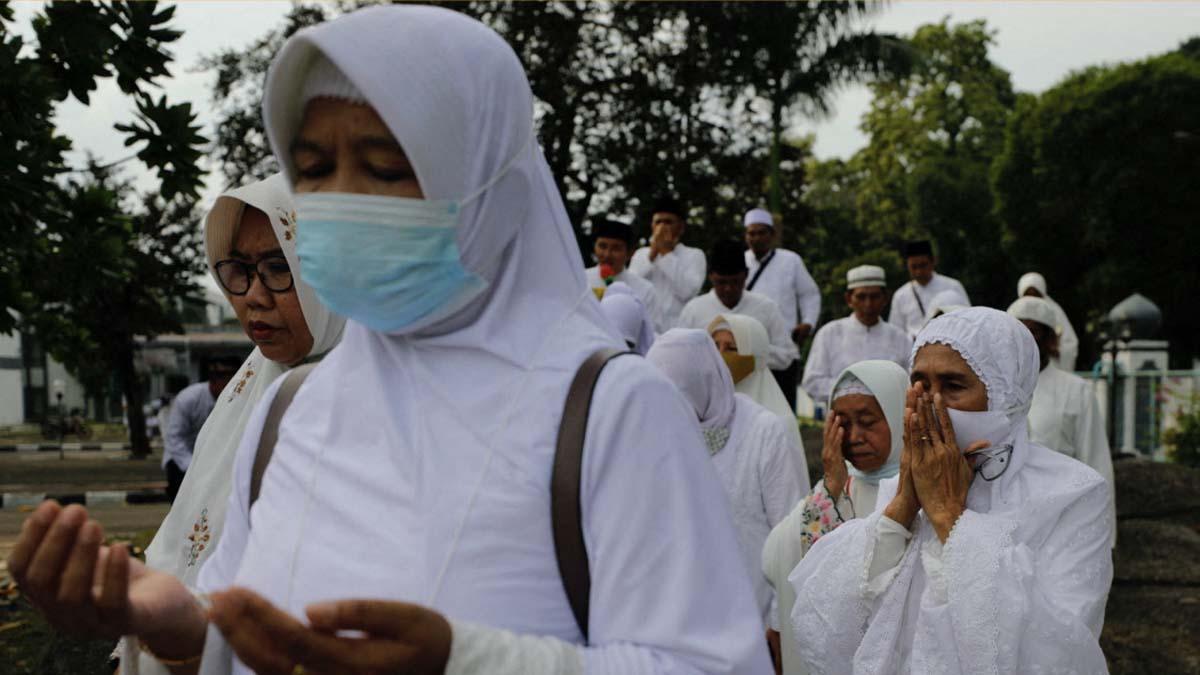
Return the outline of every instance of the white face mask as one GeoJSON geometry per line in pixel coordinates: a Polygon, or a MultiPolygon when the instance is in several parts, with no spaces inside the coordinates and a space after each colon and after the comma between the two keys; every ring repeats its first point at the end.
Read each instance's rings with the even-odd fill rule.
{"type": "Polygon", "coordinates": [[[953,427],[956,442],[960,450],[966,453],[966,449],[977,441],[988,441],[988,447],[965,455],[976,472],[989,481],[999,478],[1006,470],[1010,462],[1013,445],[1011,441],[1012,429],[1011,424],[1006,413],[1002,411],[963,411],[947,407],[947,413],[953,427]]]}

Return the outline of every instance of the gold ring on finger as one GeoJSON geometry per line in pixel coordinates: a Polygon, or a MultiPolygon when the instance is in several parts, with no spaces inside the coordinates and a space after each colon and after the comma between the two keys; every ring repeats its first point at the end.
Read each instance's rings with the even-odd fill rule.
{"type": "Polygon", "coordinates": [[[296,663],[291,672],[291,675],[306,675],[307,671],[302,664],[296,663]]]}
{"type": "Polygon", "coordinates": [[[931,438],[927,435],[922,435],[920,439],[926,442],[927,442],[931,441],[931,438]]]}

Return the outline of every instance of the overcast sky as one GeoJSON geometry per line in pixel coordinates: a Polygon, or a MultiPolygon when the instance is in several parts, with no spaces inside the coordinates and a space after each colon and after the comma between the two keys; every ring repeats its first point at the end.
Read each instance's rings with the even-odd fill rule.
{"type": "MultiPolygon", "coordinates": [[[[909,35],[916,27],[950,16],[954,23],[982,17],[997,34],[991,58],[1011,73],[1016,89],[1040,93],[1072,71],[1093,64],[1134,60],[1171,50],[1189,36],[1200,34],[1200,1],[1144,2],[927,2],[915,1],[892,3],[870,21],[879,30],[909,35]]],[[[176,58],[171,79],[163,82],[170,101],[191,100],[211,138],[210,92],[212,74],[195,71],[200,58],[222,48],[242,48],[282,21],[291,6],[285,1],[260,2],[179,2],[173,26],[184,34],[172,47],[176,58]]],[[[59,107],[58,128],[76,142],[76,164],[82,165],[82,151],[89,151],[108,162],[130,155],[112,124],[129,119],[130,106],[111,81],[104,82],[87,108],[71,99],[59,107]]],[[[866,143],[857,125],[870,100],[866,87],[846,87],[836,99],[834,112],[828,120],[802,121],[795,130],[816,133],[816,152],[820,157],[848,156],[866,143]]],[[[41,8],[41,2],[19,2],[15,5],[18,30],[28,31],[30,18],[41,8]]],[[[205,201],[215,198],[222,184],[219,177],[211,176],[205,201]]],[[[142,186],[154,185],[147,176],[141,178],[142,186]]]]}

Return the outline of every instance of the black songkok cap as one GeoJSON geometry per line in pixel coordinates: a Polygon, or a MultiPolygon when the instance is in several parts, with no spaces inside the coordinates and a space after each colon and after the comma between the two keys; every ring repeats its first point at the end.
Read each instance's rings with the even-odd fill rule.
{"type": "Polygon", "coordinates": [[[613,220],[601,220],[594,222],[592,229],[593,240],[601,238],[617,239],[626,242],[626,244],[632,246],[634,239],[632,226],[621,222],[613,220]]]}
{"type": "Polygon", "coordinates": [[[669,196],[662,196],[654,202],[650,213],[670,213],[675,215],[686,222],[687,218],[686,208],[681,202],[674,198],[669,196]]]}
{"type": "Polygon", "coordinates": [[[740,273],[747,272],[747,267],[745,261],[745,247],[741,242],[734,240],[723,240],[717,242],[712,249],[709,256],[709,271],[721,275],[734,275],[740,273]]]}
{"type": "Polygon", "coordinates": [[[902,257],[906,259],[911,257],[924,255],[932,257],[933,253],[931,242],[927,240],[906,241],[902,248],[902,257]]]}

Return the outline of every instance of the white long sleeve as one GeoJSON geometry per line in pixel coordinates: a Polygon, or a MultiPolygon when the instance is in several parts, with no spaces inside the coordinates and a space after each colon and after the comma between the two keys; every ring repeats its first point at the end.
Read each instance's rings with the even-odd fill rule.
{"type": "Polygon", "coordinates": [[[922,514],[915,523],[913,537],[897,564],[887,569],[888,560],[881,560],[878,569],[870,559],[889,547],[881,539],[881,512],[845,524],[816,543],[789,578],[797,594],[792,616],[798,651],[806,665],[815,673],[996,673],[1055,672],[1088,673],[1106,672],[1106,663],[1098,642],[1112,572],[1109,520],[1112,506],[1108,489],[1091,472],[1044,449],[1034,449],[1043,454],[1036,459],[1069,490],[1036,496],[1017,511],[997,515],[966,509],[943,546],[922,514]],[[845,565],[846,560],[865,560],[863,565],[845,565]],[[890,575],[887,586],[872,582],[890,575]]]}
{"type": "Polygon", "coordinates": [[[578,648],[568,643],[552,638],[516,634],[505,630],[461,622],[451,622],[453,634],[450,655],[444,675],[528,675],[532,674],[583,675],[584,671],[582,658],[578,648]]]}
{"type": "Polygon", "coordinates": [[[801,388],[811,396],[813,400],[820,405],[824,405],[830,393],[834,379],[841,371],[833,371],[831,364],[831,351],[832,345],[828,344],[832,338],[831,324],[819,329],[815,336],[806,359],[801,382],[801,388]]]}
{"type": "Polygon", "coordinates": [[[795,286],[797,295],[799,314],[797,323],[807,323],[815,328],[818,324],[822,305],[820,289],[801,259],[795,270],[795,286]]]}
{"type": "Polygon", "coordinates": [[[649,248],[643,247],[634,253],[628,268],[652,284],[658,297],[658,317],[656,324],[667,329],[675,326],[682,307],[699,293],[706,275],[707,265],[703,251],[679,244],[672,252],[657,256],[652,262],[649,255],[649,248]]]}

